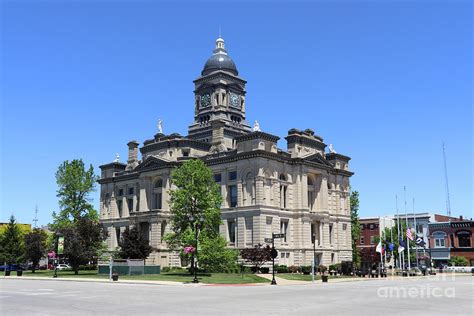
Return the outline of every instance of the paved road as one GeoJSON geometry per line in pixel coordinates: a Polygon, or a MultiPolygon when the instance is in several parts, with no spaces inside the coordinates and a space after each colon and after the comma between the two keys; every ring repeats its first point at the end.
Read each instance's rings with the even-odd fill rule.
{"type": "Polygon", "coordinates": [[[422,279],[398,280],[387,279],[366,281],[284,286],[198,286],[190,285],[176,286],[41,280],[0,279],[0,310],[2,315],[153,315],[238,315],[242,314],[257,315],[310,315],[321,314],[356,315],[406,314],[410,312],[414,315],[473,315],[474,277],[468,276],[460,276],[455,279],[450,278],[444,279],[434,277],[422,279]]]}

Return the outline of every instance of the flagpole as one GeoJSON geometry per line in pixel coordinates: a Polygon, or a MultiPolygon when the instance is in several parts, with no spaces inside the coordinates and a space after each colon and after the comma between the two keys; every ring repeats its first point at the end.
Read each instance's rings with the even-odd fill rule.
{"type": "MultiPolygon", "coordinates": [[[[384,268],[383,255],[383,242],[382,244],[383,236],[383,230],[379,229],[380,233],[380,239],[381,247],[380,256],[381,262],[381,266],[382,270],[384,268]]],[[[379,216],[379,223],[381,222],[379,216]]]]}
{"type": "MultiPolygon", "coordinates": [[[[407,212],[406,192],[406,186],[404,186],[404,199],[405,215],[407,230],[409,229],[408,219],[407,212]]],[[[408,268],[408,276],[411,269],[410,256],[410,248],[408,236],[406,236],[407,242],[407,250],[408,268]]]]}
{"type": "MultiPolygon", "coordinates": [[[[396,195],[396,204],[397,222],[397,238],[400,248],[400,221],[398,205],[398,196],[396,195]]],[[[397,249],[398,254],[399,256],[398,265],[400,269],[403,269],[402,258],[402,253],[397,249]]]]}
{"type": "Polygon", "coordinates": [[[418,267],[418,246],[416,241],[417,239],[417,225],[415,211],[415,198],[413,198],[413,215],[414,219],[415,235],[415,248],[416,264],[417,269],[418,267]]]}
{"type": "MultiPolygon", "coordinates": [[[[386,223],[385,219],[386,220],[385,216],[383,217],[384,227],[384,232],[385,238],[384,240],[385,246],[387,245],[386,242],[386,237],[387,239],[386,232],[386,223]]],[[[387,249],[384,248],[384,267],[387,261],[387,259],[386,252],[387,254],[387,249]]]]}

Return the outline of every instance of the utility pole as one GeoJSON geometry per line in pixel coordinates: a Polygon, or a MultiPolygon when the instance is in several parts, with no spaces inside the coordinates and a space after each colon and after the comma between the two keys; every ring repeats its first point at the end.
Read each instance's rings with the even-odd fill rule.
{"type": "Polygon", "coordinates": [[[447,166],[446,156],[445,149],[445,145],[443,141],[442,145],[443,153],[444,167],[446,192],[446,207],[447,215],[450,216],[451,216],[450,200],[449,187],[448,177],[447,166]]]}

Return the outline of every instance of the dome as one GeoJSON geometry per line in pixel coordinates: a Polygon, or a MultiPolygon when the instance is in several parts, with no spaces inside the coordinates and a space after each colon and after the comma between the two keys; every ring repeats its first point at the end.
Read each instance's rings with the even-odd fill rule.
{"type": "Polygon", "coordinates": [[[203,70],[201,74],[204,76],[214,71],[221,70],[229,72],[235,75],[239,75],[235,64],[233,60],[228,56],[227,52],[224,47],[224,41],[221,37],[216,40],[216,49],[214,49],[213,54],[206,62],[203,70]]]}

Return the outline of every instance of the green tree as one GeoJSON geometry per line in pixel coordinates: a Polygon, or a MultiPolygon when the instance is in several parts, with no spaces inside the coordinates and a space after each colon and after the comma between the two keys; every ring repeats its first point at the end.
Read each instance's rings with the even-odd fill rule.
{"type": "Polygon", "coordinates": [[[152,251],[152,248],[147,240],[143,238],[136,226],[134,226],[130,230],[128,226],[123,233],[119,244],[120,248],[118,252],[118,256],[123,259],[146,259],[152,251]]]}
{"type": "Polygon", "coordinates": [[[66,258],[77,275],[78,273],[80,265],[86,264],[91,261],[95,262],[100,254],[100,252],[103,247],[102,242],[106,239],[107,235],[105,230],[101,224],[86,217],[82,217],[77,219],[73,226],[66,226],[60,229],[59,233],[64,236],[64,257],[66,258]]]}
{"type": "Polygon", "coordinates": [[[467,258],[459,256],[454,256],[450,258],[449,263],[450,266],[468,266],[469,264],[469,262],[467,258]]]}
{"type": "Polygon", "coordinates": [[[200,267],[209,272],[225,272],[231,267],[235,265],[237,260],[237,250],[227,248],[227,241],[220,235],[215,238],[204,238],[201,243],[201,248],[199,254],[199,261],[200,267]]]}
{"type": "Polygon", "coordinates": [[[25,258],[25,252],[23,238],[20,227],[16,222],[15,217],[12,215],[10,218],[9,222],[6,226],[6,228],[1,237],[0,248],[0,259],[2,263],[5,262],[8,264],[18,264],[23,262],[25,258]]]}
{"type": "Polygon", "coordinates": [[[48,236],[46,232],[38,228],[36,228],[31,232],[24,236],[25,252],[26,258],[32,262],[32,272],[35,273],[36,268],[38,265],[41,258],[45,257],[47,253],[48,243],[47,245],[48,236]]]}
{"type": "MultiPolygon", "coordinates": [[[[184,162],[180,167],[173,170],[171,177],[173,185],[177,188],[170,192],[170,200],[171,222],[172,232],[166,235],[165,239],[171,249],[177,250],[181,250],[186,246],[192,246],[199,249],[196,244],[196,235],[200,243],[207,239],[218,238],[219,234],[219,226],[222,221],[221,219],[220,208],[222,201],[219,188],[215,182],[212,170],[205,165],[203,161],[195,159],[184,162]]],[[[198,251],[198,256],[206,256],[209,261],[209,254],[205,252],[210,248],[205,248],[202,253],[198,251]]]]}
{"type": "Polygon", "coordinates": [[[90,195],[95,189],[95,184],[98,179],[91,164],[87,170],[81,158],[70,161],[64,161],[59,167],[56,173],[56,181],[58,186],[57,195],[59,202],[60,209],[59,213],[53,212],[53,220],[52,229],[55,230],[72,225],[81,218],[86,217],[92,220],[98,220],[98,214],[94,209],[91,203],[90,195]]]}
{"type": "Polygon", "coordinates": [[[360,252],[357,249],[356,245],[356,241],[360,239],[361,231],[359,217],[358,213],[359,207],[359,191],[352,191],[350,197],[350,201],[351,223],[352,247],[352,259],[354,266],[358,267],[360,266],[361,258],[360,252]]]}

